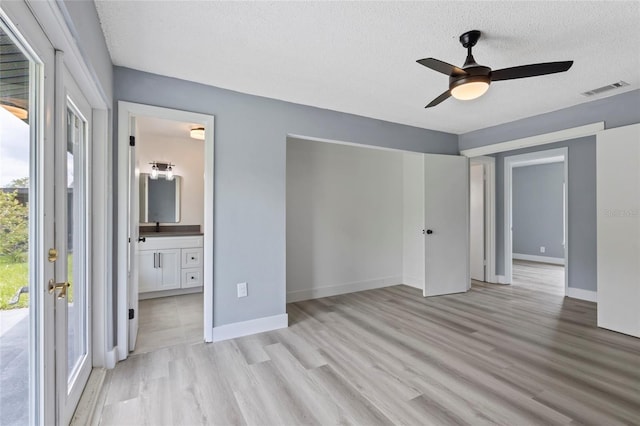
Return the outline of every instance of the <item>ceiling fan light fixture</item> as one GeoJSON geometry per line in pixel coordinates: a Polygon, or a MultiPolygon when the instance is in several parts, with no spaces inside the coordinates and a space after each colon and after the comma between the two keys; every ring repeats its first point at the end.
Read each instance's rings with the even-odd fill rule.
{"type": "Polygon", "coordinates": [[[461,100],[470,100],[475,99],[483,95],[488,90],[490,83],[489,78],[482,76],[475,76],[461,79],[451,84],[451,95],[455,98],[461,100]]]}

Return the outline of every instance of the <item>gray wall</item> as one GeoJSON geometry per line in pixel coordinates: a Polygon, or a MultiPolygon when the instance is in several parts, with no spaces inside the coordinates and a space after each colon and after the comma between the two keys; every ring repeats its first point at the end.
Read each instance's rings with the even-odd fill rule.
{"type": "Polygon", "coordinates": [[[500,153],[495,155],[496,161],[496,274],[500,275],[504,274],[504,158],[508,156],[563,147],[568,147],[568,204],[567,208],[568,220],[568,286],[589,290],[596,291],[596,242],[597,211],[596,206],[596,157],[595,136],[591,136],[552,144],[500,153]]]}
{"type": "Polygon", "coordinates": [[[564,258],[563,235],[563,203],[564,163],[553,163],[513,168],[512,181],[512,216],[513,238],[513,253],[560,258],[564,258]],[[545,246],[545,254],[540,252],[540,246],[545,246]]]}
{"type": "MultiPolygon", "coordinates": [[[[568,162],[568,207],[569,281],[567,286],[595,291],[597,290],[596,264],[596,163],[595,136],[591,136],[557,143],[496,154],[496,275],[504,274],[504,199],[503,195],[504,179],[504,156],[564,147],[569,147],[568,162]]],[[[601,99],[557,111],[467,133],[459,136],[459,149],[463,150],[545,133],[601,121],[605,121],[605,128],[619,127],[640,122],[640,89],[601,99]]]]}
{"type": "Polygon", "coordinates": [[[100,82],[102,94],[107,102],[111,104],[113,97],[113,67],[104,36],[103,34],[94,2],[89,0],[65,0],[56,2],[66,20],[67,25],[77,42],[80,51],[90,71],[96,80],[100,82]]]}
{"type": "Polygon", "coordinates": [[[459,135],[459,149],[464,150],[497,143],[541,134],[594,123],[604,121],[606,128],[614,128],[640,122],[640,89],[638,89],[617,95],[584,103],[571,107],[475,131],[459,135]]]}
{"type": "Polygon", "coordinates": [[[289,138],[287,144],[287,185],[286,236],[287,245],[286,272],[288,300],[301,300],[331,291],[349,292],[356,288],[370,288],[369,286],[394,285],[402,282],[403,250],[403,153],[399,152],[301,140],[289,138]]]}
{"type": "Polygon", "coordinates": [[[195,83],[119,67],[114,67],[115,91],[114,99],[215,115],[215,159],[214,320],[215,326],[285,313],[286,271],[285,222],[286,162],[286,134],[293,134],[403,149],[411,151],[451,154],[458,154],[457,135],[422,129],[240,93],[195,83]],[[236,286],[237,282],[248,282],[249,296],[241,299],[236,298],[236,286]]]}

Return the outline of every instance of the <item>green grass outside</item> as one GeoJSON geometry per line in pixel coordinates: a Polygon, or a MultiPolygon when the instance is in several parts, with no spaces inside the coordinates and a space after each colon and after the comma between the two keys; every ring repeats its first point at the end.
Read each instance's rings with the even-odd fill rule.
{"type": "Polygon", "coordinates": [[[9,300],[13,297],[20,287],[28,285],[28,262],[17,263],[13,263],[5,257],[0,257],[0,310],[13,309],[27,307],[29,302],[29,294],[22,294],[19,303],[14,305],[9,305],[9,300]]]}
{"type": "MultiPolygon", "coordinates": [[[[17,304],[11,305],[9,303],[10,299],[14,296],[20,287],[28,285],[28,279],[29,269],[28,262],[13,263],[9,259],[0,256],[0,310],[4,310],[22,308],[29,306],[29,294],[25,293],[20,296],[20,300],[17,304]]],[[[70,278],[70,282],[72,282],[73,272],[73,262],[71,253],[68,257],[68,274],[70,278]]],[[[73,286],[67,290],[69,301],[72,301],[73,291],[73,286]]]]}

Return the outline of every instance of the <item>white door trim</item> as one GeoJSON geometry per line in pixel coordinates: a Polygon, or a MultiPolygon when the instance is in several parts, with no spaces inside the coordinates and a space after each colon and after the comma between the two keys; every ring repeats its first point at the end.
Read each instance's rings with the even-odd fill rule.
{"type": "Polygon", "coordinates": [[[470,164],[483,164],[485,175],[484,187],[485,193],[484,211],[485,231],[485,258],[486,262],[485,277],[486,282],[495,283],[499,283],[495,273],[496,251],[496,246],[495,203],[496,195],[495,172],[495,157],[481,156],[470,159],[470,164]]]}
{"type": "Polygon", "coordinates": [[[201,124],[205,127],[205,170],[204,235],[204,342],[211,342],[213,338],[213,292],[214,286],[213,275],[214,215],[214,117],[210,115],[141,104],[119,101],[118,106],[118,212],[117,247],[118,251],[117,262],[117,287],[118,291],[117,306],[117,320],[118,360],[126,359],[128,355],[128,332],[127,251],[128,237],[127,220],[129,212],[127,186],[128,188],[129,116],[147,116],[179,121],[183,121],[201,124]]]}
{"type": "Polygon", "coordinates": [[[548,144],[587,136],[595,135],[604,129],[604,122],[597,122],[590,124],[561,130],[503,142],[483,146],[459,151],[460,154],[469,157],[474,157],[509,151],[523,148],[548,144]]]}
{"type": "Polygon", "coordinates": [[[563,227],[565,276],[564,278],[565,296],[568,291],[568,272],[569,268],[568,257],[569,244],[568,243],[568,170],[568,147],[540,151],[524,154],[509,156],[504,158],[504,252],[505,272],[504,279],[506,284],[512,283],[512,260],[513,256],[512,247],[512,174],[513,168],[534,165],[563,162],[564,166],[564,183],[565,187],[564,196],[564,202],[565,210],[563,219],[564,223],[563,227]]]}

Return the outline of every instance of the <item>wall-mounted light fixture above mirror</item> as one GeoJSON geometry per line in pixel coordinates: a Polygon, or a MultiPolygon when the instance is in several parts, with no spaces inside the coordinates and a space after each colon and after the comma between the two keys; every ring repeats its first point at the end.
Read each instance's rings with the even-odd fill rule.
{"type": "Polygon", "coordinates": [[[174,173],[173,168],[176,165],[169,163],[154,161],[148,164],[152,165],[151,169],[151,173],[149,174],[149,178],[155,180],[160,176],[160,172],[164,172],[164,178],[170,181],[174,179],[174,173]]]}

